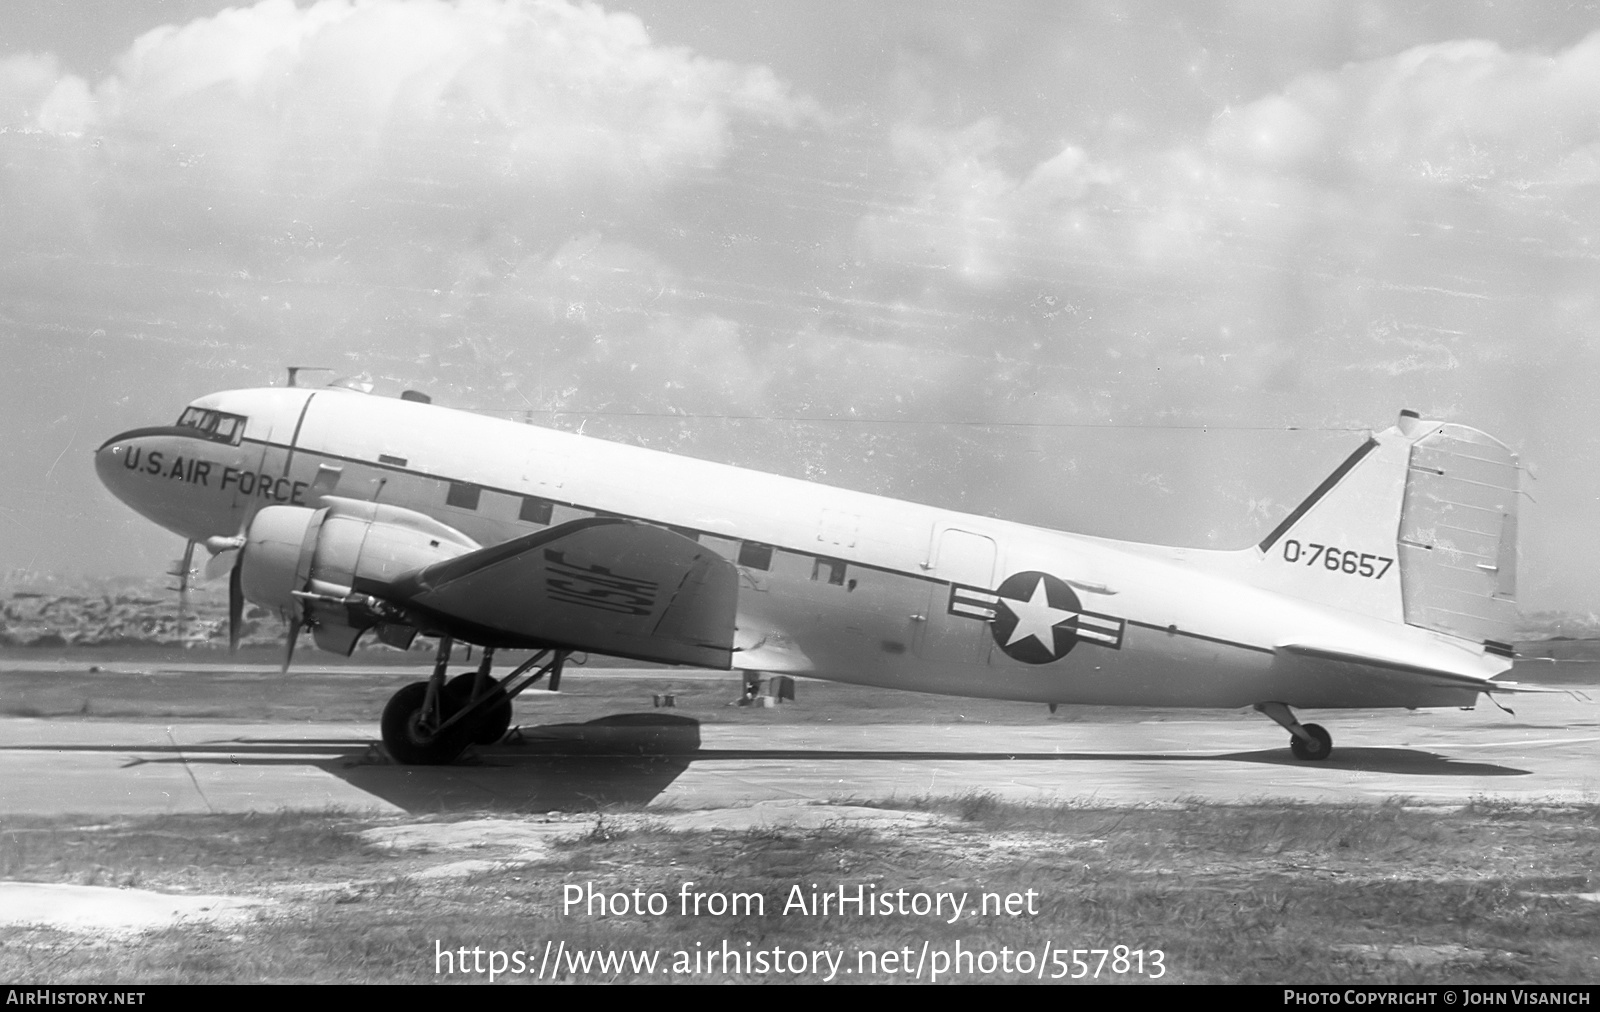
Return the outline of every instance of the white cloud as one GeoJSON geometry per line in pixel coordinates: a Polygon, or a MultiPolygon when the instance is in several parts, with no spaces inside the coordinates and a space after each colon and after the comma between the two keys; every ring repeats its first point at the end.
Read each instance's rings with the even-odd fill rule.
{"type": "Polygon", "coordinates": [[[995,288],[1028,271],[1030,261],[1049,251],[1039,244],[1089,247],[1097,243],[1100,229],[1096,209],[1103,188],[1116,182],[1110,167],[1093,162],[1081,148],[1070,144],[1020,178],[1001,168],[999,156],[1008,139],[1000,121],[989,117],[960,130],[943,131],[915,123],[896,126],[890,142],[899,162],[909,171],[910,187],[903,204],[863,218],[857,235],[872,256],[880,260],[921,264],[953,272],[956,279],[979,288],[995,288]]]}
{"type": "Polygon", "coordinates": [[[1587,182],[1600,158],[1600,39],[1600,33],[1554,56],[1504,51],[1494,43],[1467,40],[1427,44],[1384,58],[1299,76],[1278,92],[1222,113],[1201,143],[1098,155],[1073,142],[1021,175],[1002,169],[1006,127],[992,118],[952,132],[904,123],[894,130],[894,148],[914,174],[903,204],[869,218],[862,230],[868,242],[891,254],[936,253],[945,266],[981,265],[959,274],[981,282],[994,280],[1002,264],[1038,251],[1039,242],[1054,248],[1204,257],[1212,252],[1204,242],[1179,241],[1212,232],[1253,229],[1252,222],[1317,216],[1327,203],[1364,188],[1494,182],[1520,193],[1530,186],[1587,182]]]}
{"type": "Polygon", "coordinates": [[[87,83],[79,77],[62,72],[55,57],[49,54],[23,54],[0,59],[0,127],[54,133],[75,133],[82,129],[93,117],[93,100],[87,83]]]}
{"type": "Polygon", "coordinates": [[[1554,55],[1506,51],[1492,41],[1462,40],[1419,46],[1394,56],[1303,76],[1290,83],[1281,94],[1263,98],[1220,120],[1209,141],[1217,157],[1318,176],[1342,169],[1375,180],[1550,180],[1554,167],[1600,138],[1600,122],[1593,113],[1600,95],[1600,33],[1554,55]]]}
{"type": "Polygon", "coordinates": [[[816,113],[764,68],[702,58],[684,49],[654,45],[637,18],[555,0],[322,0],[302,8],[287,0],[267,0],[254,6],[148,32],[117,63],[115,73],[91,88],[44,57],[13,58],[0,65],[0,117],[15,125],[95,142],[80,188],[128,232],[164,234],[181,245],[230,233],[246,244],[297,218],[314,220],[328,233],[419,227],[423,236],[468,214],[505,219],[542,215],[558,190],[568,201],[633,199],[716,165],[726,156],[739,122],[793,124],[816,113]]]}
{"type": "MultiPolygon", "coordinates": [[[[893,136],[907,180],[900,200],[865,217],[857,235],[869,257],[895,271],[914,263],[940,286],[964,285],[974,297],[1008,298],[1051,282],[1118,293],[1119,315],[1199,344],[1189,351],[1216,354],[1241,343],[1296,342],[1306,355],[1327,342],[1311,341],[1326,311],[1393,313],[1400,292],[1433,293],[1447,299],[1523,295],[1506,263],[1580,247],[1594,218],[1587,186],[1600,177],[1600,33],[1554,55],[1506,51],[1487,41],[1442,42],[1295,78],[1279,91],[1220,114],[1204,137],[1136,144],[1069,142],[1031,168],[1008,168],[1008,127],[991,118],[955,131],[902,123],[893,136]]],[[[1566,286],[1587,255],[1527,278],[1537,291],[1566,286]]],[[[1489,323],[1480,309],[1475,338],[1489,323]]],[[[1443,324],[1465,334],[1462,320],[1443,324]]]]}

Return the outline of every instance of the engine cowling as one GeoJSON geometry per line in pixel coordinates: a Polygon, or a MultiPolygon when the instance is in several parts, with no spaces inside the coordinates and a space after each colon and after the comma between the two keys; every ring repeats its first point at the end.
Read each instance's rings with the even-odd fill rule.
{"type": "Polygon", "coordinates": [[[325,496],[326,507],[270,506],[260,510],[249,525],[239,562],[241,586],[246,599],[310,623],[320,647],[348,654],[361,633],[377,621],[359,614],[348,605],[357,577],[387,582],[407,572],[473,551],[482,547],[467,535],[418,512],[401,507],[325,496]]]}

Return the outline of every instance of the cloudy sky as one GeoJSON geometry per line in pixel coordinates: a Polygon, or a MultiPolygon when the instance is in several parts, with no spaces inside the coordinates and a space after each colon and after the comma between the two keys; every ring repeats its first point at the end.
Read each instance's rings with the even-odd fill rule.
{"type": "Polygon", "coordinates": [[[173,420],[185,401],[211,390],[282,382],[285,364],[325,365],[391,393],[416,386],[442,402],[901,497],[1111,537],[1227,548],[1252,543],[1363,438],[1406,407],[1494,432],[1525,462],[1523,610],[1600,611],[1600,406],[1600,19],[1594,5],[1131,2],[620,2],[579,6],[535,0],[273,0],[234,9],[213,0],[16,0],[0,10],[0,455],[0,571],[156,573],[181,547],[97,486],[89,451],[117,430],[173,420]]]}

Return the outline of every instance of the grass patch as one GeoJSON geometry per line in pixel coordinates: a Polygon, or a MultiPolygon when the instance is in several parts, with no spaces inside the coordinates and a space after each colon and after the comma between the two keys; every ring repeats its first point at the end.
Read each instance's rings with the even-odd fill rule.
{"type": "Polygon", "coordinates": [[[356,860],[382,860],[356,834],[359,828],[341,813],[284,811],[235,815],[178,815],[133,819],[98,825],[79,825],[62,818],[14,818],[0,832],[0,879],[151,888],[195,888],[204,885],[235,885],[274,879],[301,867],[313,868],[356,860]]]}
{"type": "MultiPolygon", "coordinates": [[[[464,948],[518,952],[535,968],[548,943],[570,953],[654,952],[658,970],[564,966],[564,980],[821,981],[825,970],[792,974],[692,965],[696,953],[766,949],[840,952],[853,981],[914,979],[885,953],[932,951],[1039,952],[1040,947],[1162,949],[1167,982],[1455,983],[1580,982],[1600,976],[1600,906],[1572,894],[1596,891],[1597,809],[1477,805],[1446,813],[1405,806],[1268,805],[1116,809],[1071,805],[1018,805],[981,792],[952,798],[919,798],[892,805],[945,813],[942,826],[887,830],[841,821],[812,830],[676,831],[649,812],[609,811],[575,831],[540,863],[492,862],[463,878],[430,878],[420,871],[492,852],[397,854],[370,851],[355,834],[380,821],[333,813],[164,817],[97,826],[25,821],[0,831],[0,857],[6,877],[56,881],[131,874],[147,889],[203,885],[206,892],[271,895],[276,905],[252,922],[226,929],[182,927],[140,936],[92,940],[93,959],[60,956],[80,939],[42,930],[13,931],[0,950],[0,976],[68,982],[240,981],[411,982],[486,980],[486,974],[435,974],[439,952],[464,948]],[[965,896],[960,918],[903,912],[866,916],[812,904],[841,889],[965,896]],[[626,899],[625,908],[563,910],[568,885],[626,899]],[[659,914],[633,906],[653,894],[661,897],[659,914]],[[678,956],[691,958],[683,973],[665,972],[678,956]]],[[[1038,979],[997,966],[945,978],[967,982],[1038,979]]]]}

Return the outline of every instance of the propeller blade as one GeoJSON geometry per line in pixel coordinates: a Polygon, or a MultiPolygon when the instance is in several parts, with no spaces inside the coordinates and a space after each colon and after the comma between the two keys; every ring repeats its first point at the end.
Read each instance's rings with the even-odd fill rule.
{"type": "Polygon", "coordinates": [[[202,576],[203,581],[210,582],[215,580],[236,567],[237,561],[241,553],[239,548],[232,548],[214,554],[205,564],[202,576]]]}
{"type": "Polygon", "coordinates": [[[236,536],[211,536],[201,542],[211,556],[203,570],[203,579],[209,582],[221,576],[235,565],[240,552],[246,544],[246,534],[242,531],[236,536]]]}
{"type": "Polygon", "coordinates": [[[231,653],[237,652],[242,634],[243,609],[245,601],[242,586],[242,568],[236,563],[230,571],[229,582],[228,622],[229,648],[231,653]]]}
{"type": "Polygon", "coordinates": [[[177,564],[173,573],[179,578],[178,592],[179,596],[178,631],[180,641],[187,641],[187,627],[190,608],[190,593],[193,571],[193,557],[196,544],[195,540],[188,540],[182,558],[177,564]]]}
{"type": "Polygon", "coordinates": [[[282,665],[281,672],[286,674],[289,669],[297,641],[301,632],[302,624],[300,616],[297,612],[290,620],[286,644],[286,649],[282,665]]]}

